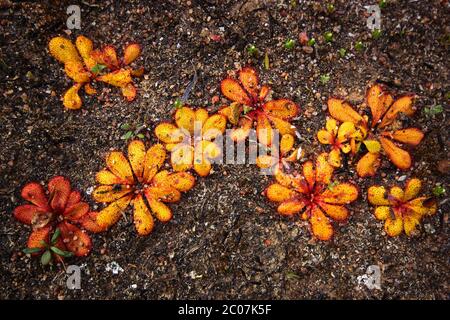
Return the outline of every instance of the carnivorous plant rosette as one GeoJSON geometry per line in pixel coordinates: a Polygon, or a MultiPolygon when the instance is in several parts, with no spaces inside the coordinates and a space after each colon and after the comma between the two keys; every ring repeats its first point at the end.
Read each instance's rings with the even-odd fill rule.
{"type": "Polygon", "coordinates": [[[281,136],[288,135],[294,136],[295,132],[295,127],[291,125],[290,120],[297,116],[299,112],[299,108],[293,101],[286,99],[282,99],[266,101],[270,90],[269,86],[263,85],[260,88],[257,71],[250,67],[245,67],[238,72],[238,80],[228,77],[221,82],[221,90],[222,94],[233,102],[228,106],[222,107],[219,112],[227,117],[228,121],[234,126],[239,127],[233,129],[231,136],[233,140],[240,141],[247,138],[256,121],[257,140],[264,145],[269,146],[272,144],[273,136],[273,128],[278,129],[281,136]]]}
{"type": "Polygon", "coordinates": [[[175,123],[161,123],[155,129],[156,136],[164,143],[166,148],[171,154],[171,163],[173,170],[179,172],[188,170],[192,168],[202,177],[209,175],[212,167],[211,160],[220,156],[222,152],[220,147],[213,142],[214,139],[223,134],[226,128],[226,120],[225,116],[218,114],[209,115],[207,110],[203,108],[199,108],[195,110],[186,106],[184,106],[177,110],[174,117],[175,123]]]}
{"type": "Polygon", "coordinates": [[[99,185],[94,191],[93,195],[94,201],[110,204],[95,215],[95,220],[98,225],[105,230],[117,222],[129,204],[133,203],[134,211],[133,218],[138,235],[148,235],[153,230],[154,224],[153,214],[160,222],[168,222],[172,217],[172,211],[165,203],[179,202],[182,193],[189,190],[195,185],[195,178],[188,173],[184,172],[171,173],[166,170],[159,171],[165,160],[166,154],[164,146],[160,144],[153,145],[147,151],[143,142],[139,140],[132,140],[128,146],[128,158],[120,151],[111,151],[106,158],[106,168],[97,173],[96,180],[99,185]]]}
{"type": "Polygon", "coordinates": [[[99,228],[90,217],[89,212],[89,205],[81,200],[81,195],[77,190],[72,190],[69,180],[62,176],[56,176],[49,181],[47,186],[48,192],[45,191],[42,185],[36,182],[27,183],[23,188],[21,192],[22,198],[30,203],[16,207],[13,214],[18,221],[31,226],[32,231],[28,239],[27,248],[25,252],[35,254],[41,254],[43,264],[49,264],[53,257],[59,260],[72,255],[79,256],[85,256],[90,252],[92,245],[90,237],[81,229],[75,224],[77,224],[90,231],[98,232],[99,228]]]}
{"type": "MultiPolygon", "coordinates": [[[[328,99],[328,109],[331,116],[335,119],[343,123],[340,128],[345,125],[345,129],[340,138],[338,133],[338,143],[346,142],[341,147],[341,151],[351,150],[356,152],[362,142],[365,146],[368,152],[357,162],[357,174],[362,177],[374,176],[380,164],[380,155],[383,151],[392,163],[401,170],[407,170],[412,166],[411,154],[397,145],[398,143],[416,147],[422,140],[424,136],[423,132],[417,128],[401,128],[401,123],[397,119],[400,113],[410,116],[414,114],[415,110],[413,106],[413,95],[404,95],[395,100],[391,94],[383,89],[378,83],[368,89],[366,96],[367,103],[371,111],[371,120],[366,116],[361,115],[347,102],[341,99],[333,98],[328,99]]],[[[319,139],[321,143],[333,144],[333,150],[336,150],[336,146],[333,142],[332,135],[327,128],[327,133],[319,131],[319,139]]],[[[331,151],[330,162],[334,165],[340,164],[340,160],[337,156],[338,151],[334,151],[336,156],[331,151]]]]}
{"type": "Polygon", "coordinates": [[[436,201],[430,197],[418,197],[422,184],[420,179],[412,178],[406,182],[404,190],[397,186],[392,187],[388,193],[384,186],[371,186],[368,190],[368,200],[372,205],[376,206],[374,213],[375,217],[379,220],[385,221],[384,228],[387,234],[392,237],[400,235],[404,231],[409,236],[413,234],[423,217],[435,214],[437,209],[436,201]]]}
{"type": "Polygon", "coordinates": [[[132,76],[142,76],[144,69],[133,70],[128,66],[140,55],[141,49],[138,44],[131,44],[125,47],[124,52],[124,57],[120,62],[117,56],[115,49],[111,46],[107,46],[100,50],[94,50],[92,41],[88,38],[84,36],[78,36],[74,45],[70,40],[63,37],[55,37],[50,40],[49,45],[49,50],[51,55],[65,66],[65,72],[68,77],[75,81],[75,84],[67,90],[63,97],[63,105],[69,109],[79,109],[82,105],[81,99],[78,93],[81,87],[84,86],[85,92],[90,95],[95,94],[96,91],[91,84],[93,80],[101,81],[121,88],[123,96],[130,102],[135,98],[136,90],[133,84],[132,76]],[[104,68],[108,68],[111,72],[102,74],[104,68]]]}
{"type": "Polygon", "coordinates": [[[265,191],[266,197],[270,200],[279,203],[277,210],[281,215],[288,216],[300,215],[302,219],[309,221],[313,235],[321,240],[330,240],[334,232],[330,219],[340,222],[347,220],[350,211],[344,206],[356,200],[358,196],[358,190],[354,184],[348,182],[338,183],[331,181],[334,169],[327,161],[327,154],[323,153],[316,158],[315,165],[312,161],[308,161],[303,164],[302,173],[286,174],[282,169],[278,169],[275,173],[276,182],[270,185],[265,191]]]}

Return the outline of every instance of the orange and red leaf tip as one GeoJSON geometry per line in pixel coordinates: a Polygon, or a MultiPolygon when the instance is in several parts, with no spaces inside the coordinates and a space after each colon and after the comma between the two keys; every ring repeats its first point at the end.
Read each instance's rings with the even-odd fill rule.
{"type": "Polygon", "coordinates": [[[421,180],[416,178],[412,178],[407,181],[405,185],[404,197],[405,201],[408,201],[414,199],[419,193],[422,186],[422,184],[421,180]]]}
{"type": "Polygon", "coordinates": [[[97,217],[99,213],[100,212],[89,212],[83,216],[78,222],[84,229],[91,232],[96,233],[105,232],[106,228],[100,226],[97,222],[97,217]]]}
{"type": "Polygon", "coordinates": [[[337,120],[341,122],[351,122],[356,125],[359,125],[365,122],[361,115],[357,112],[346,102],[340,99],[334,98],[329,98],[328,101],[328,109],[331,116],[337,120]]]}
{"type": "Polygon", "coordinates": [[[67,207],[63,214],[65,219],[67,219],[76,222],[86,214],[89,212],[89,206],[87,203],[83,202],[79,202],[75,204],[67,207]]]}
{"type": "Polygon", "coordinates": [[[315,169],[315,181],[319,183],[327,185],[331,182],[331,178],[334,171],[334,167],[329,164],[329,160],[327,158],[328,155],[326,153],[322,153],[316,158],[315,169]]]}
{"type": "Polygon", "coordinates": [[[128,194],[134,190],[127,185],[123,185],[120,184],[116,185],[103,185],[99,186],[93,191],[92,195],[93,199],[97,202],[101,202],[106,203],[112,202],[128,194]]]}
{"type": "Polygon", "coordinates": [[[413,103],[414,95],[406,95],[396,100],[382,118],[381,122],[378,126],[379,128],[383,128],[394,122],[394,121],[399,113],[402,113],[408,116],[414,115],[415,110],[413,107],[413,103]]]}
{"type": "Polygon", "coordinates": [[[325,202],[320,202],[320,206],[322,210],[326,213],[326,215],[334,220],[339,221],[345,221],[348,219],[349,213],[348,209],[345,206],[341,205],[335,205],[329,204],[325,202]]]}
{"type": "Polygon", "coordinates": [[[49,206],[47,197],[45,194],[44,188],[39,183],[35,182],[30,182],[25,185],[22,190],[21,193],[22,198],[30,202],[46,211],[50,210],[50,206],[49,206]]]}
{"type": "Polygon", "coordinates": [[[400,148],[393,142],[389,139],[380,136],[380,142],[383,149],[386,154],[394,165],[399,169],[406,170],[410,168],[412,164],[412,160],[410,154],[406,151],[400,148]]]}
{"type": "Polygon", "coordinates": [[[45,211],[41,208],[35,205],[29,204],[24,204],[26,205],[22,205],[15,208],[13,214],[16,220],[28,225],[31,225],[33,221],[35,216],[40,213],[45,213],[45,211]]]}
{"type": "Polygon", "coordinates": [[[107,166],[111,172],[122,180],[130,184],[134,184],[134,179],[131,167],[127,159],[123,153],[119,151],[113,151],[108,154],[106,158],[106,162],[107,166]]]}
{"type": "Polygon", "coordinates": [[[171,209],[166,205],[160,201],[156,200],[157,199],[147,197],[147,200],[150,206],[150,208],[155,215],[158,220],[162,222],[167,222],[171,220],[173,215],[171,209]]]}
{"type": "Polygon", "coordinates": [[[132,195],[127,195],[111,203],[105,208],[100,211],[96,216],[96,222],[99,226],[103,230],[107,229],[117,222],[121,216],[123,211],[127,208],[132,198],[132,195]]]}
{"type": "Polygon", "coordinates": [[[386,188],[382,186],[371,186],[368,190],[368,200],[371,204],[379,206],[386,206],[391,204],[391,202],[388,198],[388,196],[386,188]]]}
{"type": "Polygon", "coordinates": [[[206,140],[212,140],[216,138],[218,136],[224,133],[226,128],[226,117],[220,114],[214,114],[207,119],[203,125],[202,130],[203,139],[206,140]]]}
{"type": "Polygon", "coordinates": [[[277,210],[281,215],[292,216],[292,215],[300,213],[305,207],[305,202],[300,199],[291,199],[293,200],[288,200],[284,201],[278,206],[277,210]]]}
{"type": "Polygon", "coordinates": [[[134,100],[136,96],[137,92],[137,90],[133,83],[128,83],[128,84],[121,88],[122,95],[130,102],[134,100]]]}
{"type": "Polygon", "coordinates": [[[172,150],[170,158],[170,162],[172,167],[174,171],[180,172],[189,170],[193,166],[194,156],[194,150],[192,146],[184,144],[178,145],[172,150]]]}
{"type": "Polygon", "coordinates": [[[57,225],[61,232],[61,237],[64,243],[68,250],[74,254],[74,255],[79,257],[88,255],[92,248],[92,242],[88,234],[76,226],[69,223],[65,221],[62,222],[57,225]]]}
{"type": "Polygon", "coordinates": [[[30,248],[45,248],[45,244],[43,242],[47,243],[48,245],[49,241],[49,235],[53,227],[49,226],[45,226],[45,227],[33,230],[30,235],[27,242],[27,247],[30,248]]]}
{"type": "Polygon", "coordinates": [[[259,91],[258,82],[258,76],[256,70],[250,67],[244,67],[246,68],[242,68],[239,72],[239,80],[244,88],[249,93],[256,99],[258,96],[259,91]]]}
{"type": "Polygon", "coordinates": [[[274,202],[283,202],[287,200],[291,200],[297,196],[296,192],[282,185],[277,183],[273,183],[265,190],[265,194],[269,200],[273,201],[274,202]]]}
{"type": "Polygon", "coordinates": [[[221,82],[221,91],[224,96],[233,101],[236,102],[246,105],[250,106],[252,103],[252,101],[245,91],[237,81],[233,79],[229,78],[225,79],[221,82]]]}
{"type": "Polygon", "coordinates": [[[66,178],[62,176],[56,176],[51,179],[48,183],[48,187],[49,195],[50,205],[55,211],[60,212],[64,212],[68,200],[72,190],[71,191],[70,181],[66,178]]]}
{"type": "Polygon", "coordinates": [[[123,88],[127,86],[128,84],[132,83],[131,72],[131,70],[127,69],[121,69],[100,76],[96,78],[99,81],[101,81],[117,87],[123,88]]]}
{"type": "Polygon", "coordinates": [[[326,190],[320,195],[321,200],[327,203],[332,204],[347,204],[355,201],[358,197],[359,192],[356,186],[350,183],[340,183],[326,190]]]}
{"type": "Polygon", "coordinates": [[[333,228],[329,220],[318,206],[314,206],[311,210],[311,215],[309,221],[310,222],[313,235],[320,240],[327,241],[331,239],[333,235],[333,228]]]}
{"type": "Polygon", "coordinates": [[[155,144],[147,150],[145,157],[144,163],[143,180],[145,182],[150,183],[155,174],[156,174],[164,162],[166,157],[166,152],[164,146],[161,144],[155,144]]]}
{"type": "Polygon", "coordinates": [[[124,50],[124,55],[123,62],[126,66],[127,65],[131,63],[137,59],[141,53],[141,47],[139,44],[135,43],[132,43],[134,44],[129,44],[124,50]]]}
{"type": "Polygon", "coordinates": [[[137,233],[142,236],[147,235],[151,233],[154,227],[154,220],[147,206],[144,201],[143,196],[140,194],[134,198],[133,203],[134,209],[133,218],[137,233]]]}
{"type": "Polygon", "coordinates": [[[80,97],[78,94],[79,89],[81,88],[81,84],[80,83],[76,83],[76,84],[69,88],[66,92],[63,97],[63,105],[68,109],[77,110],[75,109],[80,109],[82,105],[82,102],[80,97]]]}
{"type": "Polygon", "coordinates": [[[49,50],[51,55],[56,59],[64,64],[70,61],[80,61],[80,57],[76,48],[71,41],[63,37],[55,37],[50,40],[49,45],[49,50]]]}
{"type": "Polygon", "coordinates": [[[146,150],[145,146],[143,142],[139,140],[132,140],[128,145],[128,158],[131,165],[133,171],[135,175],[139,181],[142,181],[143,177],[144,165],[145,160],[146,150]]]}
{"type": "Polygon", "coordinates": [[[287,120],[293,118],[298,115],[299,109],[297,105],[293,101],[286,99],[281,99],[277,100],[273,100],[268,102],[264,104],[263,108],[266,113],[271,116],[281,118],[279,119],[287,120]]]}
{"type": "Polygon", "coordinates": [[[70,61],[66,63],[65,64],[65,71],[66,75],[77,83],[85,83],[90,81],[91,73],[85,69],[83,63],[79,61],[70,61]]]}
{"type": "Polygon", "coordinates": [[[380,165],[379,153],[372,153],[368,152],[358,161],[357,166],[357,172],[360,177],[364,177],[373,176],[375,175],[377,170],[380,165]]]}
{"type": "Polygon", "coordinates": [[[382,135],[385,136],[392,138],[393,140],[413,146],[417,146],[421,142],[424,137],[424,134],[420,129],[416,128],[405,128],[407,129],[403,129],[397,130],[391,133],[389,132],[383,132],[382,135]]]}
{"type": "Polygon", "coordinates": [[[195,111],[189,107],[184,106],[177,110],[175,114],[175,122],[179,128],[185,129],[188,133],[192,135],[194,131],[195,118],[195,111]]]}

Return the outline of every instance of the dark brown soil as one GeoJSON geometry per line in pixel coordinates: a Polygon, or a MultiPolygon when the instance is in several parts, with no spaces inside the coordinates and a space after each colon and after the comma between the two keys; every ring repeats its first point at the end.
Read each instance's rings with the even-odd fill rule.
{"type": "Polygon", "coordinates": [[[398,299],[447,299],[449,292],[449,256],[448,203],[445,195],[439,198],[440,208],[436,215],[424,220],[416,237],[387,238],[366,200],[367,187],[375,183],[394,184],[403,175],[422,178],[428,195],[438,183],[448,188],[448,167],[439,173],[438,162],[449,158],[448,86],[449,1],[389,1],[382,13],[382,37],[375,41],[366,25],[365,6],[377,1],[333,1],[336,10],[330,15],[322,1],[302,1],[294,8],[286,1],[174,1],[112,1],[82,2],[82,30],[66,34],[66,7],[73,2],[54,1],[40,3],[0,1],[0,91],[1,95],[0,204],[0,299],[180,299],[184,298],[289,299],[379,298],[398,299]],[[136,235],[130,213],[108,232],[93,236],[94,246],[91,255],[83,259],[69,259],[66,263],[82,265],[82,290],[66,289],[66,274],[61,266],[48,269],[21,253],[29,233],[28,228],[12,219],[12,209],[21,203],[20,188],[30,180],[45,182],[54,175],[65,174],[89,201],[86,191],[93,186],[95,173],[104,166],[104,156],[111,149],[126,149],[121,124],[146,125],[146,142],[149,146],[155,139],[152,131],[159,121],[169,118],[176,98],[180,97],[197,68],[199,81],[188,103],[215,111],[222,103],[212,105],[211,98],[220,94],[219,84],[229,70],[234,70],[248,63],[253,64],[260,72],[261,81],[272,85],[274,96],[291,98],[302,107],[302,115],[294,122],[304,138],[303,146],[311,157],[325,149],[316,142],[315,133],[324,125],[326,100],[331,95],[342,96],[357,105],[362,104],[367,86],[378,79],[397,93],[412,92],[417,94],[418,113],[405,123],[421,127],[426,133],[426,138],[414,152],[415,164],[409,172],[399,172],[386,160],[374,179],[358,179],[353,166],[336,173],[337,178],[356,182],[363,196],[351,206],[352,215],[347,223],[336,227],[335,239],[328,243],[311,240],[308,224],[298,219],[287,219],[276,214],[275,209],[261,194],[272,178],[260,175],[254,165],[219,165],[209,178],[198,178],[197,186],[173,207],[174,219],[166,225],[159,224],[150,236],[143,238],[136,235]],[[64,111],[60,97],[71,84],[59,63],[48,54],[47,43],[52,36],[64,35],[74,40],[77,34],[87,35],[97,45],[112,44],[120,48],[130,40],[143,44],[143,54],[137,64],[146,67],[145,77],[138,81],[138,98],[128,104],[114,88],[100,99],[83,95],[83,108],[79,111],[64,111]],[[381,267],[381,290],[371,290],[356,281],[371,264],[381,267]],[[302,30],[318,40],[313,53],[306,53],[298,43],[293,50],[286,50],[282,45],[287,38],[297,39],[302,30]],[[423,109],[442,104],[445,111],[432,116],[426,114],[423,109]],[[253,43],[261,53],[258,58],[250,58],[245,47],[253,43]],[[105,267],[115,260],[124,271],[115,275],[105,267]],[[325,44],[322,34],[333,30],[334,42],[325,44]],[[264,70],[263,57],[267,50],[270,60],[270,70],[264,70]],[[353,48],[356,40],[365,43],[360,53],[353,48]],[[347,48],[347,58],[339,58],[339,48],[347,48]],[[319,77],[330,74],[330,82],[322,84],[319,77]],[[212,41],[209,34],[220,35],[221,41],[212,41]]]}

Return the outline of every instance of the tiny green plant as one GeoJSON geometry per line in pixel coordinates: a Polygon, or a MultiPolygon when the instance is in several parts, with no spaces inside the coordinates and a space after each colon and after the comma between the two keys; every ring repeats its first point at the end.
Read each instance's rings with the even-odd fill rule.
{"type": "Polygon", "coordinates": [[[388,1],[386,0],[380,0],[379,3],[379,7],[382,9],[386,8],[387,4],[388,1]]]}
{"type": "Polygon", "coordinates": [[[441,185],[436,185],[433,189],[432,191],[433,195],[437,197],[441,197],[441,196],[445,195],[446,191],[446,189],[441,185]]]}
{"type": "Polygon", "coordinates": [[[311,47],[315,45],[316,41],[315,38],[310,38],[312,39],[308,40],[308,46],[312,46],[311,47]]]}
{"type": "Polygon", "coordinates": [[[324,85],[330,81],[330,76],[329,74],[325,74],[320,76],[320,81],[322,85],[324,85]]]}
{"type": "Polygon", "coordinates": [[[182,101],[180,100],[182,99],[177,98],[174,103],[174,108],[176,109],[180,109],[183,105],[182,101]]]}
{"type": "Polygon", "coordinates": [[[250,56],[257,56],[258,54],[258,50],[256,46],[252,44],[250,44],[249,46],[248,44],[247,51],[250,56]]]}
{"type": "Polygon", "coordinates": [[[374,29],[372,32],[372,38],[376,40],[380,38],[382,34],[382,31],[379,29],[374,29]]]}
{"type": "Polygon", "coordinates": [[[292,50],[294,48],[295,44],[295,40],[291,39],[287,39],[284,44],[285,49],[290,50],[292,50]]]}
{"type": "Polygon", "coordinates": [[[430,107],[426,107],[423,109],[424,114],[428,117],[433,117],[439,114],[444,112],[442,105],[438,104],[440,105],[435,105],[430,107]]]}
{"type": "Polygon", "coordinates": [[[340,48],[338,51],[339,54],[341,58],[344,58],[345,57],[347,52],[345,48],[340,48]]]}
{"type": "Polygon", "coordinates": [[[333,40],[333,33],[330,31],[326,32],[325,31],[324,38],[327,43],[328,42],[332,42],[333,40]]]}
{"type": "Polygon", "coordinates": [[[136,138],[144,139],[145,137],[145,135],[141,132],[144,128],[145,130],[145,125],[135,128],[131,128],[133,127],[127,123],[125,123],[120,126],[120,128],[125,131],[126,131],[121,137],[121,139],[126,141],[133,138],[138,137],[136,138]]]}
{"type": "Polygon", "coordinates": [[[363,50],[364,49],[364,45],[361,41],[357,41],[354,46],[355,50],[359,52],[363,50]]]}
{"type": "Polygon", "coordinates": [[[328,3],[330,4],[327,4],[327,12],[329,13],[333,13],[335,11],[335,7],[332,3],[328,3]]]}

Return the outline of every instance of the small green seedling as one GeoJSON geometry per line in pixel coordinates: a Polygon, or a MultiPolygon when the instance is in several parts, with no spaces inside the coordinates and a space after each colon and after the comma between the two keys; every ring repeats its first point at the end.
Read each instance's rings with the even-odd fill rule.
{"type": "Polygon", "coordinates": [[[374,29],[372,32],[372,38],[376,40],[380,38],[382,34],[382,31],[379,29],[374,29]]]}
{"type": "Polygon", "coordinates": [[[340,48],[338,51],[339,54],[341,58],[344,58],[345,57],[347,52],[345,48],[340,48]]]}
{"type": "Polygon", "coordinates": [[[439,185],[438,185],[434,187],[432,191],[433,193],[436,197],[440,197],[444,195],[445,195],[446,191],[446,190],[443,186],[439,185]]]}
{"type": "Polygon", "coordinates": [[[355,50],[359,52],[363,50],[364,49],[364,45],[361,41],[357,41],[354,46],[355,50]]]}
{"type": "Polygon", "coordinates": [[[290,50],[292,50],[294,48],[295,44],[295,40],[291,39],[287,39],[284,44],[285,49],[290,50]]]}
{"type": "Polygon", "coordinates": [[[329,74],[325,74],[320,76],[320,81],[322,85],[324,85],[330,81],[330,76],[329,74]]]}
{"type": "Polygon", "coordinates": [[[426,116],[431,117],[432,117],[441,113],[443,113],[444,109],[443,109],[442,105],[434,105],[436,106],[426,107],[424,108],[423,111],[426,116]]]}
{"type": "Polygon", "coordinates": [[[144,139],[145,137],[145,135],[139,131],[142,131],[145,127],[145,125],[143,125],[139,127],[134,130],[133,129],[128,123],[124,123],[126,124],[122,124],[120,127],[122,130],[126,130],[126,133],[121,136],[121,139],[126,141],[132,138],[139,137],[137,138],[144,139]]]}
{"type": "Polygon", "coordinates": [[[264,66],[265,70],[269,70],[270,68],[270,63],[269,59],[268,52],[266,51],[264,59],[264,66]]]}
{"type": "Polygon", "coordinates": [[[97,74],[101,73],[102,70],[106,68],[106,65],[101,64],[97,64],[91,68],[91,72],[95,74],[97,74]]]}
{"type": "Polygon", "coordinates": [[[330,31],[329,31],[324,34],[324,38],[326,42],[332,42],[333,40],[333,33],[330,31]]]}
{"type": "Polygon", "coordinates": [[[257,56],[258,54],[258,50],[256,46],[252,44],[250,44],[249,46],[248,44],[247,51],[250,56],[257,56]]]}
{"type": "Polygon", "coordinates": [[[327,6],[327,12],[329,13],[333,13],[335,10],[335,8],[333,4],[331,3],[330,2],[327,6]]]}
{"type": "Polygon", "coordinates": [[[380,0],[379,3],[379,7],[382,9],[386,8],[387,4],[387,0],[380,0]]]}
{"type": "Polygon", "coordinates": [[[313,46],[314,46],[316,42],[315,38],[311,38],[308,42],[308,44],[307,42],[308,46],[312,47],[313,46]]]}

